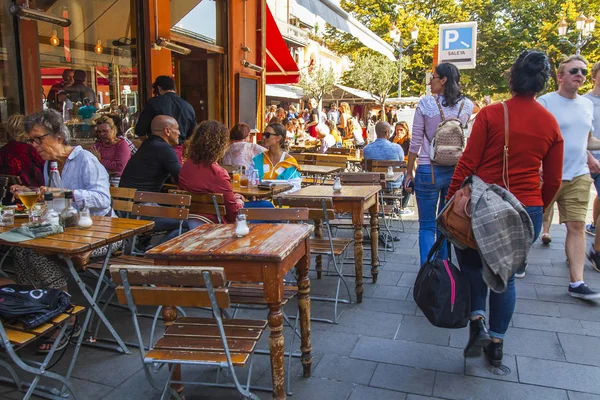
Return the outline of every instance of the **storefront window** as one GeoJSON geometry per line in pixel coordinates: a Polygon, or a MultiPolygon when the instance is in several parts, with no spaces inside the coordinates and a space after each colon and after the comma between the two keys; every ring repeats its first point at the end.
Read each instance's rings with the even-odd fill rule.
{"type": "Polygon", "coordinates": [[[90,129],[90,122],[99,114],[111,114],[122,118],[121,128],[124,134],[130,128],[137,114],[139,104],[138,91],[138,68],[137,64],[134,2],[129,0],[103,1],[75,0],[58,0],[50,2],[46,12],[68,18],[73,22],[66,28],[42,22],[38,24],[40,60],[44,101],[44,108],[52,108],[62,113],[76,139],[86,139],[94,137],[93,129],[90,129]]]}
{"type": "Polygon", "coordinates": [[[8,12],[0,12],[0,142],[5,142],[11,139],[6,137],[4,125],[8,117],[13,114],[19,113],[20,109],[20,101],[19,84],[17,64],[17,58],[9,56],[11,54],[16,54],[13,18],[8,12]]]}
{"type": "Polygon", "coordinates": [[[173,31],[212,44],[222,45],[218,39],[217,30],[218,21],[217,14],[217,5],[215,1],[203,0],[193,0],[191,1],[172,1],[170,6],[171,10],[171,25],[173,31]]]}

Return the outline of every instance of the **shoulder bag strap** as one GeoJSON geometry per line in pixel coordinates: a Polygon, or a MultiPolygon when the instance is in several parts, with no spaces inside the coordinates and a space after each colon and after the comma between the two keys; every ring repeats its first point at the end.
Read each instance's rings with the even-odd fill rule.
{"type": "Polygon", "coordinates": [[[439,101],[439,96],[435,95],[437,96],[434,96],[436,103],[440,112],[440,114],[443,122],[445,119],[445,118],[442,107],[439,101]]]}
{"type": "Polygon", "coordinates": [[[506,188],[506,189],[510,191],[509,184],[509,172],[508,168],[509,154],[509,118],[507,106],[505,102],[502,102],[504,113],[504,137],[503,160],[503,167],[502,174],[503,182],[506,188]]]}

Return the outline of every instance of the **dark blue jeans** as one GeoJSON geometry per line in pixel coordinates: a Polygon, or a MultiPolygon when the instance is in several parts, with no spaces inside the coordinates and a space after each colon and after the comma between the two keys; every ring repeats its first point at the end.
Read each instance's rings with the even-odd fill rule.
{"type": "MultiPolygon", "coordinates": [[[[471,294],[471,316],[481,315],[486,318],[486,308],[488,288],[482,277],[482,260],[477,250],[473,249],[469,249],[461,250],[455,247],[458,261],[464,276],[470,282],[471,294]]],[[[500,339],[503,339],[507,330],[515,308],[516,298],[515,279],[512,275],[507,284],[507,290],[503,293],[496,293],[490,290],[489,303],[489,316],[490,336],[500,339]]],[[[543,218],[543,208],[540,206],[536,207],[525,207],[532,221],[534,230],[534,236],[533,241],[535,242],[541,230],[543,218]]]]}
{"type": "MultiPolygon", "coordinates": [[[[420,265],[423,265],[427,260],[427,256],[429,252],[436,240],[436,236],[441,234],[436,227],[436,218],[438,214],[443,208],[445,204],[445,200],[454,170],[454,167],[434,166],[435,183],[432,185],[431,169],[431,165],[419,165],[415,175],[415,193],[419,217],[419,237],[420,265]]],[[[445,242],[439,256],[440,259],[447,259],[447,246],[445,242]]]]}

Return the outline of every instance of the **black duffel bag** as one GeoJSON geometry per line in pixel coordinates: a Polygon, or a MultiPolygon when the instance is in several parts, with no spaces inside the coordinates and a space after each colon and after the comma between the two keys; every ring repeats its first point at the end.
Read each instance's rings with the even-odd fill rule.
{"type": "Polygon", "coordinates": [[[465,327],[468,323],[470,318],[470,287],[468,282],[463,276],[461,271],[448,260],[439,260],[438,256],[445,238],[441,234],[428,254],[426,263],[421,268],[415,282],[413,292],[414,299],[418,306],[432,325],[439,327],[456,329],[465,327]]]}
{"type": "Polygon", "coordinates": [[[56,289],[37,289],[31,286],[12,284],[0,286],[0,317],[8,321],[17,321],[22,322],[25,328],[30,329],[37,327],[68,310],[72,308],[69,294],[62,290],[56,289]]]}

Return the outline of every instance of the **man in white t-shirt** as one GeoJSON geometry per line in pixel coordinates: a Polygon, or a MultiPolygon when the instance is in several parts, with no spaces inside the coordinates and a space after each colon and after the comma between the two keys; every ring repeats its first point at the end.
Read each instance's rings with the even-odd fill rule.
{"type": "MultiPolygon", "coordinates": [[[[593,113],[594,117],[593,132],[593,136],[600,139],[600,62],[597,62],[592,68],[591,74],[594,85],[591,91],[583,96],[593,102],[593,113]]],[[[600,196],[600,151],[592,151],[588,153],[588,166],[597,192],[600,196]]],[[[600,273],[600,235],[596,235],[595,241],[588,255],[593,268],[600,273]]],[[[593,220],[591,226],[586,226],[586,231],[595,233],[595,227],[600,221],[600,203],[597,195],[593,207],[593,220]]]]}
{"type": "MultiPolygon", "coordinates": [[[[587,62],[583,57],[576,55],[567,58],[560,63],[557,75],[559,86],[559,90],[542,96],[537,100],[553,114],[559,124],[564,141],[563,174],[561,187],[553,202],[558,203],[560,223],[565,223],[567,230],[565,249],[570,271],[570,281],[568,292],[570,296],[587,300],[600,298],[600,294],[589,289],[583,281],[585,256],[585,224],[590,188],[592,181],[587,163],[588,159],[588,140],[593,129],[593,105],[591,101],[577,94],[578,90],[585,81],[587,73],[587,62]]],[[[548,233],[549,228],[550,214],[553,208],[552,203],[546,210],[544,225],[544,233],[548,233]]]]}

